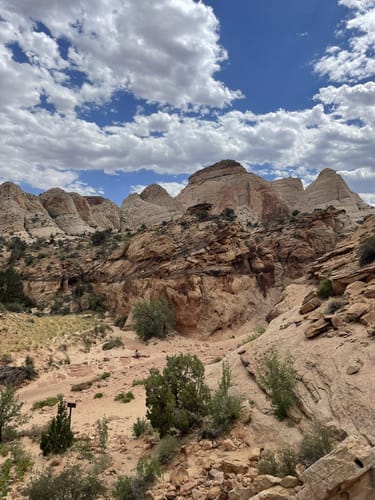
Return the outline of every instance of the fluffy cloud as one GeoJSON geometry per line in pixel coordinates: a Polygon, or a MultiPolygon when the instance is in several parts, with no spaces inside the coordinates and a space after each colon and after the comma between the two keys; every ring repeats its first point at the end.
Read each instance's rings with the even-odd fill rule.
{"type": "Polygon", "coordinates": [[[177,107],[188,107],[205,105],[223,107],[241,96],[241,92],[230,90],[214,76],[228,56],[225,50],[219,45],[218,21],[210,7],[192,0],[145,0],[138,2],[127,0],[110,0],[94,3],[87,0],[74,1],[40,0],[3,0],[2,23],[8,43],[17,43],[27,57],[32,66],[39,69],[39,92],[46,91],[48,100],[64,113],[74,111],[75,107],[89,102],[101,104],[109,100],[115,91],[128,91],[138,98],[161,104],[170,104],[177,107]],[[71,88],[69,71],[79,71],[82,80],[76,89],[71,88]],[[63,54],[60,48],[62,40],[68,46],[67,54],[63,54]],[[44,31],[40,30],[34,20],[44,24],[44,31]],[[62,103],[57,99],[62,91],[65,95],[62,103]]]}
{"type": "MultiPolygon", "coordinates": [[[[170,196],[175,197],[178,195],[187,184],[187,181],[183,182],[158,182],[158,184],[162,187],[168,192],[170,196]]],[[[140,194],[147,186],[145,185],[135,185],[131,186],[131,192],[140,194]]]]}
{"type": "Polygon", "coordinates": [[[315,65],[315,71],[322,75],[327,75],[332,81],[339,82],[355,82],[373,76],[375,72],[375,60],[374,56],[375,44],[375,0],[339,0],[339,3],[353,10],[353,16],[346,21],[345,29],[351,33],[346,47],[332,46],[328,47],[325,56],[318,61],[315,65]]]}
{"type": "MultiPolygon", "coordinates": [[[[23,181],[43,190],[56,185],[91,195],[94,189],[81,182],[79,175],[81,170],[102,170],[108,173],[137,171],[145,167],[161,174],[186,174],[220,159],[233,158],[252,168],[264,167],[264,173],[272,176],[299,175],[308,183],[321,168],[330,167],[342,171],[355,190],[366,194],[375,170],[375,82],[353,82],[373,72],[374,26],[375,0],[339,0],[354,13],[344,26],[352,35],[347,48],[331,47],[314,68],[340,84],[323,87],[314,98],[316,102],[313,108],[291,112],[284,110],[258,115],[251,112],[224,109],[242,93],[228,88],[214,76],[227,56],[218,39],[219,23],[210,7],[192,0],[170,0],[133,2],[129,0],[106,0],[102,2],[46,0],[0,0],[3,15],[0,19],[0,80],[2,84],[0,99],[0,178],[19,182],[23,181]],[[83,119],[77,111],[92,103],[99,105],[110,101],[114,92],[127,92],[143,100],[169,106],[148,114],[142,110],[129,122],[101,126],[83,119]],[[17,61],[16,50],[21,54],[26,62],[17,61]]],[[[178,183],[161,184],[174,196],[182,186],[178,183]]]]}

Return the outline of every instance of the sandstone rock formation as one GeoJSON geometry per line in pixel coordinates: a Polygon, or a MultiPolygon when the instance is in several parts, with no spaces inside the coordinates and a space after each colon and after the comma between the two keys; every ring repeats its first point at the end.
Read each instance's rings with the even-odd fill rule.
{"type": "Polygon", "coordinates": [[[120,211],[117,205],[112,201],[107,199],[100,196],[86,196],[85,198],[90,206],[92,217],[95,222],[96,226],[101,229],[110,229],[119,231],[121,226],[120,217],[120,211]]]}
{"type": "Polygon", "coordinates": [[[303,206],[307,207],[311,210],[315,208],[325,208],[331,205],[338,209],[345,209],[349,216],[353,218],[358,218],[367,214],[370,208],[357,194],[351,191],[341,176],[337,174],[334,170],[327,168],[320,172],[316,180],[309,185],[305,190],[303,204],[298,206],[303,210],[307,210],[303,206]]]}
{"type": "Polygon", "coordinates": [[[226,208],[232,208],[242,220],[254,222],[265,221],[274,221],[286,215],[289,211],[287,204],[280,198],[270,183],[255,175],[247,172],[245,168],[237,162],[230,160],[224,160],[193,174],[189,179],[189,183],[177,197],[178,201],[188,207],[201,203],[209,203],[213,205],[212,214],[219,214],[226,208]]]}
{"type": "Polygon", "coordinates": [[[288,177],[284,179],[278,179],[271,182],[273,188],[281,199],[286,202],[290,210],[297,209],[303,206],[304,200],[304,189],[301,179],[288,177]]]}
{"type": "MultiPolygon", "coordinates": [[[[201,223],[193,216],[185,216],[177,222],[170,222],[132,236],[112,251],[97,251],[88,245],[87,250],[79,249],[86,257],[60,260],[56,257],[48,262],[50,271],[46,271],[46,261],[38,260],[32,269],[25,269],[24,280],[26,291],[38,302],[49,302],[56,296],[70,294],[77,283],[89,283],[97,293],[105,297],[109,308],[117,315],[129,315],[136,300],[165,296],[176,311],[177,321],[176,328],[180,333],[198,332],[207,335],[219,330],[239,326],[252,317],[265,317],[279,298],[282,287],[294,278],[302,276],[308,264],[333,246],[340,234],[340,226],[337,222],[338,212],[332,209],[301,217],[292,224],[275,228],[267,231],[261,228],[245,230],[239,223],[212,219],[201,223]]],[[[70,253],[74,254],[74,242],[70,242],[70,253]]],[[[141,204],[147,203],[136,195],[141,204]]]]}
{"type": "Polygon", "coordinates": [[[25,194],[17,185],[7,182],[0,185],[0,229],[2,234],[12,234],[27,239],[31,237],[47,237],[53,234],[62,234],[61,230],[50,217],[47,211],[36,196],[29,194],[25,194]]]}
{"type": "Polygon", "coordinates": [[[121,228],[123,231],[127,229],[137,229],[144,224],[148,227],[159,224],[164,221],[168,221],[174,218],[180,217],[183,214],[184,210],[181,204],[170,196],[165,189],[158,185],[153,184],[149,186],[139,195],[135,193],[128,196],[123,202],[121,206],[121,228]]]}

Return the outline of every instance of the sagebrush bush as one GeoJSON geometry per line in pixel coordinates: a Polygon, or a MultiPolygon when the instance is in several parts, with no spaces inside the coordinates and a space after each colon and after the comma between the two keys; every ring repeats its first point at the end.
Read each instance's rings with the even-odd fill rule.
{"type": "Polygon", "coordinates": [[[173,458],[179,450],[180,444],[177,438],[173,436],[166,436],[161,439],[157,447],[156,455],[161,465],[165,465],[169,463],[173,458]]]}
{"type": "Polygon", "coordinates": [[[24,494],[31,500],[65,500],[69,499],[80,500],[92,500],[96,499],[104,494],[106,489],[102,481],[93,473],[85,473],[78,465],[66,467],[60,474],[54,476],[50,468],[42,472],[35,478],[31,482],[28,487],[24,490],[24,494]]]}
{"type": "Polygon", "coordinates": [[[136,470],[136,474],[133,476],[124,476],[119,478],[116,484],[115,490],[113,493],[113,497],[118,500],[142,500],[146,492],[153,484],[157,477],[161,475],[161,468],[159,462],[155,457],[150,459],[141,459],[138,463],[136,470]]]}
{"type": "Polygon", "coordinates": [[[258,464],[258,470],[259,474],[269,474],[274,476],[283,477],[290,475],[295,475],[295,468],[298,462],[298,454],[291,448],[287,447],[279,450],[275,453],[271,451],[266,451],[262,457],[258,464]]]}
{"type": "Polygon", "coordinates": [[[123,403],[128,403],[134,399],[134,394],[130,391],[129,391],[126,393],[121,392],[115,396],[114,401],[115,401],[123,403]]]}
{"type": "Polygon", "coordinates": [[[294,391],[297,382],[296,373],[293,367],[292,359],[289,357],[283,360],[280,359],[277,351],[272,350],[264,356],[262,371],[258,375],[260,383],[266,390],[272,404],[275,415],[279,420],[284,419],[287,415],[288,410],[294,405],[296,399],[294,391]]]}
{"type": "Polygon", "coordinates": [[[361,267],[369,264],[375,261],[375,235],[373,235],[364,242],[359,248],[358,252],[359,264],[361,267]]]}
{"type": "Polygon", "coordinates": [[[327,454],[333,449],[334,440],[329,429],[319,424],[316,424],[310,433],[306,434],[301,441],[299,449],[299,459],[302,464],[308,467],[327,454]]]}
{"type": "Polygon", "coordinates": [[[132,430],[133,432],[133,436],[137,438],[142,437],[140,436],[151,434],[153,429],[149,421],[145,418],[139,418],[139,416],[135,422],[134,422],[132,430]]]}
{"type": "Polygon", "coordinates": [[[326,314],[333,314],[338,310],[342,308],[345,304],[343,301],[337,300],[331,300],[327,305],[325,311],[326,314]]]}

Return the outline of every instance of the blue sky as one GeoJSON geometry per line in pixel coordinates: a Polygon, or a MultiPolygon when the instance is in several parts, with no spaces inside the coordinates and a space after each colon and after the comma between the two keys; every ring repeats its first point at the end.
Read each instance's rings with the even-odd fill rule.
{"type": "Polygon", "coordinates": [[[251,171],[270,179],[288,176],[300,176],[307,185],[325,167],[336,169],[366,201],[375,204],[375,0],[204,0],[105,0],[93,4],[87,0],[0,0],[0,181],[12,180],[34,194],[56,186],[86,194],[101,194],[119,203],[130,193],[154,182],[160,183],[174,195],[183,187],[189,175],[198,169],[225,158],[237,159],[251,171]]]}

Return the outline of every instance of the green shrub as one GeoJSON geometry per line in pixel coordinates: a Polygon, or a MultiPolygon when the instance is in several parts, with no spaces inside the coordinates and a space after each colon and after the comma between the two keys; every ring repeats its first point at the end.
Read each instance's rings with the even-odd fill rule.
{"type": "Polygon", "coordinates": [[[16,470],[16,475],[18,480],[22,481],[26,472],[31,468],[32,464],[31,455],[24,450],[19,443],[16,443],[11,446],[11,454],[12,460],[16,470]]]}
{"type": "Polygon", "coordinates": [[[232,208],[226,208],[221,212],[220,216],[221,218],[230,222],[233,222],[237,217],[236,213],[235,212],[232,208]]]}
{"type": "Polygon", "coordinates": [[[295,451],[291,448],[287,447],[288,448],[283,448],[276,453],[270,451],[266,451],[263,455],[258,464],[258,474],[269,474],[274,476],[283,477],[290,475],[295,475],[296,473],[295,469],[298,462],[298,456],[295,451]]]}
{"type": "Polygon", "coordinates": [[[105,308],[104,297],[100,295],[93,293],[89,293],[87,296],[88,303],[89,307],[89,309],[98,313],[103,313],[105,312],[105,308]]]}
{"type": "Polygon", "coordinates": [[[157,477],[161,475],[161,470],[160,465],[157,459],[153,458],[146,460],[140,460],[138,463],[135,476],[131,477],[127,476],[118,478],[115,490],[113,493],[116,500],[142,500],[144,497],[146,492],[154,483],[157,477]]]}
{"type": "Polygon", "coordinates": [[[71,387],[71,391],[74,392],[79,392],[91,388],[95,380],[88,380],[90,381],[80,382],[82,383],[73,384],[71,387]]]}
{"type": "Polygon", "coordinates": [[[135,422],[134,422],[132,430],[133,430],[133,436],[137,438],[138,438],[144,435],[152,434],[153,429],[149,421],[145,418],[139,418],[139,416],[135,422]]]}
{"type": "Polygon", "coordinates": [[[204,367],[201,361],[195,356],[181,354],[171,357],[167,356],[167,365],[161,374],[158,369],[152,368],[145,384],[146,396],[147,417],[151,423],[153,428],[158,430],[162,438],[173,428],[183,433],[188,431],[200,422],[203,416],[207,414],[210,392],[204,380],[204,367]]]}
{"type": "Polygon", "coordinates": [[[93,500],[102,496],[105,492],[105,488],[103,483],[94,473],[86,473],[79,466],[75,465],[66,467],[61,473],[54,476],[50,468],[42,472],[34,479],[31,482],[24,492],[30,500],[65,500],[69,499],[80,500],[93,500]]]}
{"type": "Polygon", "coordinates": [[[325,427],[319,424],[316,424],[311,432],[305,435],[300,444],[299,455],[299,459],[304,466],[308,467],[314,463],[320,458],[327,454],[332,450],[334,441],[331,432],[325,427]]]}
{"type": "Polygon", "coordinates": [[[171,461],[178,451],[180,446],[180,444],[177,438],[173,436],[166,436],[161,439],[157,447],[156,455],[161,465],[165,465],[171,462],[171,461]]]}
{"type": "Polygon", "coordinates": [[[62,453],[72,445],[73,441],[73,434],[70,428],[70,423],[65,402],[61,400],[58,405],[57,415],[52,419],[47,428],[41,435],[40,447],[44,456],[53,453],[62,453]]]}
{"type": "Polygon", "coordinates": [[[238,419],[240,415],[241,407],[240,399],[238,397],[229,395],[229,390],[231,383],[231,372],[228,363],[223,363],[222,372],[222,376],[219,387],[211,399],[209,406],[209,411],[212,421],[212,425],[215,431],[226,432],[234,421],[238,419]]]}
{"type": "Polygon", "coordinates": [[[135,331],[139,338],[145,341],[153,337],[164,338],[173,327],[175,322],[174,315],[165,299],[156,299],[149,302],[145,301],[140,301],[135,304],[133,310],[133,319],[135,331]]]}
{"type": "Polygon", "coordinates": [[[279,471],[279,468],[276,456],[274,452],[268,450],[264,452],[264,453],[258,464],[257,470],[258,469],[258,474],[268,474],[273,476],[277,476],[279,471]]]}
{"type": "Polygon", "coordinates": [[[32,406],[32,410],[35,410],[40,409],[46,407],[50,407],[54,406],[60,401],[63,399],[63,395],[59,393],[59,395],[46,398],[46,399],[35,402],[32,406]]]}
{"type": "Polygon", "coordinates": [[[327,279],[324,279],[320,282],[317,294],[320,299],[324,300],[329,298],[332,294],[333,293],[332,284],[331,280],[327,279]]]}
{"type": "Polygon", "coordinates": [[[21,425],[26,421],[26,417],[22,415],[21,410],[23,403],[18,401],[19,399],[15,392],[15,388],[8,386],[1,390],[0,391],[0,444],[3,440],[5,434],[13,433],[17,426],[21,425]]]}
{"type": "Polygon", "coordinates": [[[375,261],[375,235],[374,235],[370,237],[359,247],[358,253],[359,263],[361,267],[369,264],[375,261]]]}
{"type": "Polygon", "coordinates": [[[31,306],[32,302],[24,295],[23,288],[23,282],[18,272],[13,267],[9,267],[3,271],[0,271],[0,302],[5,305],[5,307],[13,312],[22,312],[25,306],[31,306]]]}
{"type": "Polygon", "coordinates": [[[114,399],[114,401],[120,402],[123,403],[128,403],[134,399],[134,394],[130,391],[126,393],[124,393],[122,392],[116,395],[114,399]]]}
{"type": "Polygon", "coordinates": [[[102,350],[110,350],[114,348],[123,347],[124,345],[121,339],[117,337],[116,337],[105,342],[102,346],[102,350]]]}
{"type": "Polygon", "coordinates": [[[99,393],[95,393],[93,397],[93,399],[100,399],[104,397],[104,394],[101,392],[97,392],[99,393]]]}
{"type": "Polygon", "coordinates": [[[285,418],[289,409],[294,405],[296,399],[294,391],[297,382],[296,373],[293,367],[292,359],[288,357],[284,360],[280,360],[277,351],[273,350],[264,356],[262,372],[259,373],[259,383],[265,388],[273,406],[274,413],[280,421],[285,418]]]}

